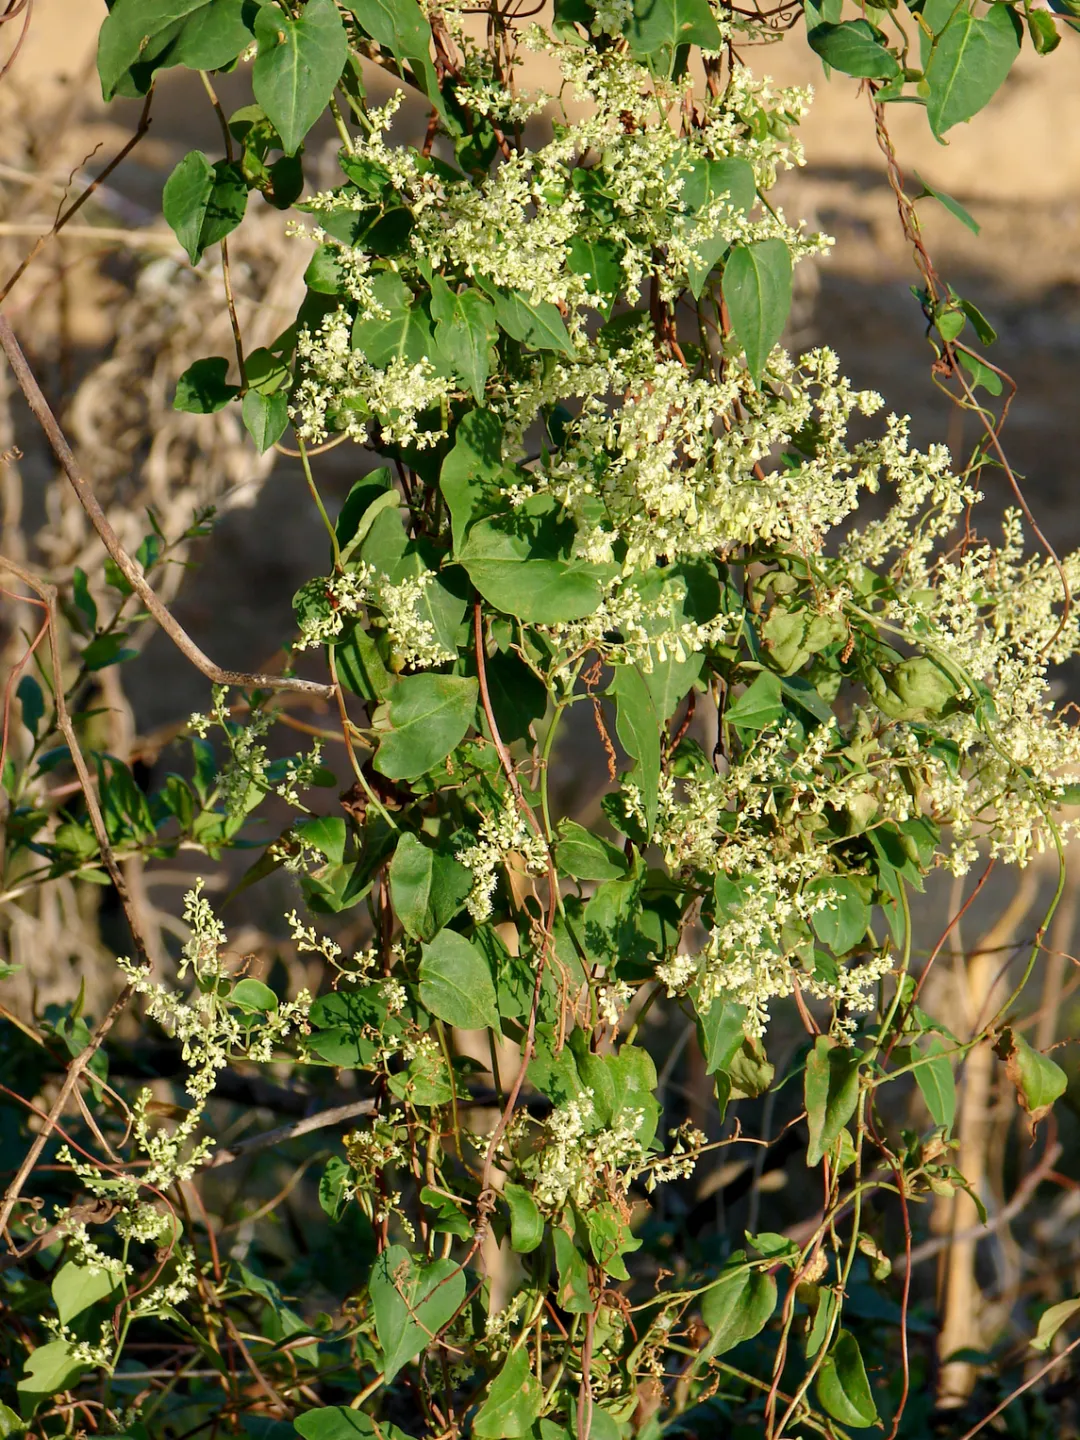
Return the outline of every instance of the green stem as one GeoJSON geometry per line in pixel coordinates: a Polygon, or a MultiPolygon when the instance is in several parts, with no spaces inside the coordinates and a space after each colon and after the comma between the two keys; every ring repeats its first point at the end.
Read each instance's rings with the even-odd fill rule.
{"type": "Polygon", "coordinates": [[[302,437],[297,434],[297,444],[302,465],[309,490],[327,531],[331,543],[335,573],[342,573],[341,554],[335,528],[330,520],[315,484],[306,447],[302,437]]]}

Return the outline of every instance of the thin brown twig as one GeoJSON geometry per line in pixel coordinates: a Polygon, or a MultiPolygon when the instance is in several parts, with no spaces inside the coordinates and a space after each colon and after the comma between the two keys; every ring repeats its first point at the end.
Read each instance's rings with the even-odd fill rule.
{"type": "Polygon", "coordinates": [[[147,94],[144,106],[136,130],[123,147],[68,208],[57,217],[49,231],[41,235],[0,291],[0,305],[5,300],[51,238],[57,234],[80,209],[114,170],[119,166],[146,134],[150,125],[150,111],[154,90],[152,85],[147,94]]]}
{"type": "Polygon", "coordinates": [[[6,318],[0,314],[0,343],[31,409],[42,428],[56,457],[70,482],[84,510],[113,560],[155,620],[189,661],[214,683],[249,688],[277,690],[294,690],[324,698],[333,698],[333,686],[294,677],[242,672],[226,669],[216,664],[195,644],[146,580],[139,565],[125,551],[79,466],[6,318]]]}
{"type": "MultiPolygon", "coordinates": [[[[150,968],[150,956],[123,873],[113,853],[96,793],[69,714],[64,696],[61,659],[57,631],[57,590],[9,560],[2,563],[36,593],[48,608],[53,690],[58,726],[64,738],[81,784],[90,822],[101,853],[102,862],[111,879],[124,911],[137,952],[144,967],[150,968]]],[[[72,1059],[47,1116],[0,1203],[0,1234],[5,1230],[23,1187],[42,1153],[72,1093],[115,1022],[135,993],[135,984],[129,980],[106,1012],[81,1052],[72,1059]]],[[[6,322],[0,316],[0,339],[6,322]]]]}

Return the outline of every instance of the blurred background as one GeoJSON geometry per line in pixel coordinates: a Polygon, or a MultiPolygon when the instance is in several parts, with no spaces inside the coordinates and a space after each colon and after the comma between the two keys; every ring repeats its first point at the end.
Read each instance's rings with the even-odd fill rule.
{"type": "MultiPolygon", "coordinates": [[[[197,76],[177,70],[160,76],[148,133],[63,232],[46,244],[2,305],[116,529],[133,552],[149,529],[147,507],[171,539],[213,508],[209,536],[177,546],[159,589],[197,643],[221,665],[265,669],[292,632],[291,594],[326,568],[325,531],[305,496],[297,463],[273,452],[260,459],[233,411],[202,418],[172,411],[174,381],[196,357],[231,353],[216,254],[193,270],[159,213],[164,178],[188,149],[220,154],[220,133],[197,76]]],[[[961,201],[982,228],[976,237],[933,199],[919,204],[928,247],[942,276],[981,308],[1001,337],[991,355],[1020,385],[1004,439],[1039,521],[1060,551],[1080,546],[1075,456],[1080,453],[1080,36],[1065,28],[1059,50],[1042,60],[1028,48],[990,108],[938,145],[917,105],[888,107],[900,168],[961,201]]],[[[960,460],[975,439],[974,427],[934,387],[910,254],[903,240],[867,100],[846,76],[826,81],[799,28],[744,57],[755,71],[817,92],[802,132],[807,164],[779,186],[785,212],[836,237],[832,255],[800,270],[791,344],[830,344],[856,386],[880,390],[889,408],[914,415],[915,442],[946,441],[960,460]]],[[[916,1294],[927,1353],[964,1353],[943,1387],[962,1397],[975,1384],[987,1351],[1025,1342],[1032,1306],[1080,1291],[1080,1168],[1072,1086],[1059,1135],[1048,1126],[1033,1149],[990,1050],[976,1052],[963,1073],[959,1163],[991,1213],[987,1238],[975,1237],[971,1202],[942,1200],[932,1219],[921,1216],[916,1294]]],[[[105,0],[35,0],[25,39],[0,85],[0,278],[10,275],[70,198],[132,137],[142,107],[131,101],[102,106],[93,60],[105,0]]],[[[125,938],[100,891],[61,880],[29,894],[0,894],[0,958],[24,968],[5,988],[5,1003],[26,1017],[86,986],[87,1010],[98,1013],[116,985],[113,957],[125,938]]],[[[103,595],[103,554],[3,366],[0,370],[0,552],[66,586],[79,566],[103,595]]],[[[951,937],[925,1007],[967,1035],[1001,1002],[1011,961],[1031,939],[1054,880],[1038,863],[1022,876],[997,874],[951,937]]],[[[132,764],[141,781],[184,763],[174,741],[192,711],[209,708],[209,685],[149,628],[133,660],[98,672],[101,711],[93,744],[132,764]]],[[[745,1229],[796,1229],[818,1202],[775,1149],[706,1171],[663,1221],[721,1238],[745,1229]]],[[[246,222],[230,241],[240,319],[249,347],[267,343],[294,318],[310,246],[286,235],[286,217],[253,197],[246,222]]],[[[284,964],[293,984],[319,988],[322,976],[291,951],[283,916],[300,898],[281,871],[239,898],[225,914],[232,947],[265,974],[284,964]]],[[[1072,943],[1077,899],[1070,881],[1035,987],[1028,1036],[1040,1049],[1068,1039],[1074,1027],[1072,943]]],[[[692,1025],[657,1008],[651,1023],[669,1028],[662,1082],[672,1113],[717,1130],[692,1025]]],[[[183,857],[129,876],[160,957],[184,934],[177,916],[199,859],[183,857]]],[[[586,818],[608,782],[601,742],[585,722],[558,754],[560,809],[586,818]]],[[[0,677],[22,654],[38,623],[29,607],[0,595],[0,677]]],[[[925,954],[974,884],[931,886],[916,918],[925,954]]],[[[319,461],[322,491],[337,503],[372,460],[350,446],[319,461]]],[[[742,1114],[748,1132],[776,1136],[798,1108],[793,1086],[742,1114]]],[[[778,1073],[803,1038],[796,1017],[781,1012],[769,1042],[778,1073]]],[[[229,1202],[233,1229],[278,1183],[262,1171],[244,1201],[229,1202]]],[[[333,183],[335,137],[315,132],[308,149],[325,151],[325,182],[333,183]]],[[[987,470],[988,517],[1009,498],[987,470]]],[[[1080,700],[1080,672],[1058,680],[1059,698],[1080,700]]],[[[249,1124],[255,1090],[242,1111],[222,1110],[221,1125],[249,1124]]],[[[209,883],[225,890],[239,874],[235,855],[209,883]]],[[[373,70],[370,90],[390,92],[390,78],[373,70]]],[[[1054,1055],[1074,1075],[1074,1049],[1054,1055]]],[[[406,106],[393,133],[418,121],[406,106]]],[[[230,82],[217,87],[228,114],[230,82]]],[[[0,33],[6,59],[16,37],[0,33]]],[[[284,1257],[296,1239],[277,1235],[284,1257]]]]}

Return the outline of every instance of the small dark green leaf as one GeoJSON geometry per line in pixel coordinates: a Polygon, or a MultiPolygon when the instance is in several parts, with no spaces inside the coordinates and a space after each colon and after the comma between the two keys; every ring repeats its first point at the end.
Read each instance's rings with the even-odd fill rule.
{"type": "Polygon", "coordinates": [[[626,27],[626,35],[633,57],[654,67],[665,77],[671,74],[677,54],[682,47],[696,45],[708,50],[720,50],[722,43],[720,32],[707,0],[634,0],[631,16],[626,27]]]}
{"type": "Polygon", "coordinates": [[[460,909],[472,888],[472,873],[451,856],[441,854],[409,832],[400,839],[389,869],[393,907],[405,930],[412,938],[429,942],[460,909]]]}
{"type": "Polygon", "coordinates": [[[16,690],[16,695],[21,704],[23,723],[33,738],[37,739],[39,726],[44,716],[45,707],[44,696],[40,685],[33,676],[26,674],[21,677],[16,690]]]}
{"type": "Polygon", "coordinates": [[[298,820],[293,827],[306,843],[318,849],[327,860],[339,864],[343,862],[347,833],[344,819],[338,816],[315,817],[298,820]]]}
{"type": "Polygon", "coordinates": [[[764,730],[781,718],[784,712],[780,679],[772,671],[762,671],[745,691],[725,712],[725,720],[743,730],[757,731],[764,730]]]}
{"type": "Polygon", "coordinates": [[[466,1283],[464,1270],[450,1259],[442,1259],[419,1269],[406,1249],[400,1245],[389,1246],[377,1259],[371,1275],[370,1290],[378,1340],[384,1355],[384,1375],[388,1384],[403,1366],[420,1354],[452,1316],[464,1298],[466,1283]]]}
{"type": "Polygon", "coordinates": [[[435,275],[432,282],[432,315],[436,322],[435,341],[442,358],[451,369],[465,380],[477,401],[482,404],[489,371],[490,350],[497,333],[494,306],[478,290],[468,289],[460,293],[452,290],[441,276],[435,275]]]}
{"type": "Polygon", "coordinates": [[[165,184],[162,197],[162,213],[193,264],[198,263],[204,247],[201,239],[208,206],[215,182],[214,170],[206,156],[200,150],[187,153],[173,170],[165,184]]]}
{"type": "Polygon", "coordinates": [[[735,245],[723,272],[722,287],[735,335],[742,345],[751,375],[758,380],[786,324],[792,301],[792,268],[790,251],[781,239],[769,239],[749,245],[735,245]]]}
{"type": "Polygon", "coordinates": [[[706,1352],[711,1356],[724,1353],[760,1333],[774,1312],[777,1300],[776,1280],[767,1271],[740,1266],[703,1294],[701,1302],[702,1318],[711,1333],[706,1352]]]}
{"type": "Polygon", "coordinates": [[[551,350],[573,357],[575,351],[564,321],[557,307],[549,301],[534,301],[519,292],[496,291],[494,298],[495,319],[500,328],[515,339],[531,348],[551,350]]]}
{"type": "Polygon", "coordinates": [[[861,1353],[856,1339],[849,1331],[841,1330],[824,1361],[816,1381],[818,1399],[827,1413],[843,1425],[858,1428],[868,1428],[879,1422],[861,1353]]]}
{"type": "Polygon", "coordinates": [[[445,759],[464,737],[474,721],[479,684],[474,678],[425,674],[418,674],[399,679],[391,690],[388,705],[377,712],[373,722],[380,735],[379,749],[374,762],[376,770],[391,779],[406,780],[417,778],[445,759]]]}
{"type": "Polygon", "coordinates": [[[247,7],[234,0],[115,0],[100,30],[97,61],[104,100],[111,100],[117,93],[129,96],[145,94],[157,70],[178,65],[201,70],[213,70],[230,64],[250,43],[252,35],[246,21],[247,7]]]}
{"type": "Polygon", "coordinates": [[[239,388],[227,382],[228,362],[225,358],[215,356],[195,361],[179,378],[174,399],[174,409],[188,413],[205,414],[214,413],[223,408],[239,394],[239,388]]]}
{"type": "Polygon", "coordinates": [[[928,87],[927,114],[933,133],[940,138],[955,124],[968,120],[986,105],[1003,83],[1020,49],[1022,31],[1019,19],[1011,7],[1002,3],[993,3],[983,17],[977,17],[967,4],[958,5],[934,43],[925,71],[925,79],[928,87]]]}
{"type": "Polygon", "coordinates": [[[504,1187],[503,1194],[510,1210],[511,1226],[511,1247],[517,1253],[531,1253],[541,1244],[544,1231],[544,1220],[530,1192],[517,1184],[509,1182],[504,1187]]]}
{"type": "Polygon", "coordinates": [[[840,1046],[828,1035],[819,1035],[806,1061],[804,1093],[810,1139],[806,1157],[808,1166],[816,1166],[826,1153],[830,1152],[841,1132],[854,1113],[859,1095],[859,1065],[863,1057],[856,1049],[840,1046]]]}
{"type": "Polygon", "coordinates": [[[925,1054],[932,1057],[915,1068],[914,1075],[935,1126],[944,1128],[946,1132],[951,1130],[955,1118],[956,1104],[956,1085],[951,1061],[945,1053],[946,1047],[939,1039],[932,1037],[926,1041],[925,1054]]]}
{"type": "Polygon", "coordinates": [[[294,154],[308,132],[324,112],[348,58],[348,45],[344,25],[334,0],[308,0],[298,20],[274,6],[263,6],[257,13],[254,27],[259,49],[252,76],[253,93],[281,139],[286,154],[294,154]]]}
{"type": "Polygon", "coordinates": [[[628,753],[637,763],[632,773],[641,795],[641,804],[650,830],[655,822],[658,808],[661,758],[659,720],[647,685],[635,665],[622,664],[615,667],[613,679],[608,692],[616,701],[616,730],[620,741],[628,753]]]}
{"type": "Polygon", "coordinates": [[[116,1290],[120,1282],[119,1269],[111,1269],[102,1265],[88,1266],[69,1261],[62,1266],[51,1281],[51,1292],[62,1324],[67,1325],[69,1321],[99,1301],[107,1298],[116,1290]]]}
{"type": "Polygon", "coordinates": [[[830,896],[827,908],[815,910],[810,918],[816,937],[838,955],[844,955],[863,939],[870,921],[870,908],[857,884],[852,879],[842,876],[823,876],[810,882],[803,892],[812,897],[826,895],[830,896]]]}
{"type": "Polygon", "coordinates": [[[497,484],[503,472],[502,452],[503,423],[492,411],[477,409],[466,413],[456,429],[454,446],[443,462],[439,479],[439,487],[450,511],[454,552],[460,554],[468,526],[482,514],[491,512],[498,504],[497,484]]]}
{"type": "Polygon", "coordinates": [[[287,393],[280,391],[267,395],[255,389],[249,389],[242,399],[242,417],[246,428],[260,453],[264,453],[279,440],[289,424],[289,406],[287,393]]]}
{"type": "Polygon", "coordinates": [[[865,19],[857,19],[836,24],[822,23],[808,30],[808,39],[810,46],[822,60],[841,72],[858,78],[891,79],[900,74],[899,63],[882,42],[885,36],[865,19]]]}
{"type": "Polygon", "coordinates": [[[430,944],[423,945],[419,976],[419,993],[422,1004],[434,1014],[449,1024],[462,1029],[498,1028],[499,1022],[496,993],[488,963],[479,950],[464,937],[451,930],[442,930],[430,944]]]}
{"type": "Polygon", "coordinates": [[[278,1010],[278,1000],[273,990],[264,983],[250,976],[239,981],[232,991],[231,1000],[241,1010],[251,1013],[269,1013],[278,1010]]]}
{"type": "Polygon", "coordinates": [[[998,1055],[1005,1061],[1007,1073],[1016,1089],[1019,1102],[1029,1116],[1032,1129],[1048,1114],[1056,1100],[1065,1093],[1068,1083],[1068,1076],[1057,1064],[1033,1048],[1022,1035],[1007,1027],[1001,1034],[995,1048],[998,1055]]]}
{"type": "Polygon", "coordinates": [[[557,1302],[564,1311],[571,1314],[585,1313],[593,1309],[593,1301],[589,1291],[588,1272],[584,1258],[576,1247],[573,1237],[559,1225],[553,1227],[553,1235],[558,1281],[557,1302]]]}
{"type": "Polygon", "coordinates": [[[556,848],[556,860],[559,871],[576,879],[600,881],[625,877],[628,869],[628,861],[622,851],[573,821],[565,820],[560,823],[556,848]]]}
{"type": "Polygon", "coordinates": [[[926,197],[934,198],[970,230],[977,236],[980,232],[980,226],[967,209],[947,193],[931,185],[917,172],[913,172],[915,180],[922,186],[922,194],[915,197],[916,200],[926,197]]]}

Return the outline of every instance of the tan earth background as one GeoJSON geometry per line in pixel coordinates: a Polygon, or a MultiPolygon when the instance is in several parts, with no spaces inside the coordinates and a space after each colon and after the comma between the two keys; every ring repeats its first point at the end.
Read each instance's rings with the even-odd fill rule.
{"type": "MultiPolygon", "coordinates": [[[[149,133],[61,235],[48,242],[3,306],[124,542],[134,549],[148,529],[144,508],[151,505],[167,535],[181,534],[198,506],[216,506],[215,532],[167,571],[162,591],[195,639],[222,665],[264,669],[291,633],[290,596],[303,581],[326,570],[323,536],[292,461],[258,458],[234,415],[183,417],[170,410],[175,379],[197,357],[231,352],[215,256],[193,272],[159,214],[162,184],[171,167],[191,148],[220,155],[220,135],[197,76],[172,70],[160,78],[149,133]]],[[[1065,551],[1080,545],[1076,455],[1080,452],[1080,35],[1066,29],[1058,52],[1040,60],[1029,46],[990,108],[938,145],[917,105],[888,107],[900,166],[962,201],[982,226],[977,238],[930,199],[920,205],[927,243],[941,274],[984,311],[1001,335],[992,355],[1020,384],[1006,435],[1008,453],[1054,543],[1065,551]]],[[[909,289],[918,278],[900,230],[865,95],[845,76],[826,81],[799,31],[746,57],[779,82],[815,85],[816,99],[802,131],[808,165],[782,184],[783,207],[836,237],[832,256],[801,274],[793,341],[831,344],[856,385],[880,390],[890,408],[914,414],[917,441],[946,440],[959,457],[976,434],[933,386],[921,312],[909,289]]],[[[131,138],[141,107],[129,101],[103,107],[93,65],[104,0],[35,0],[25,44],[0,84],[0,277],[11,273],[58,211],[131,138]]],[[[100,548],[52,464],[4,370],[0,374],[0,451],[20,450],[0,468],[0,552],[65,582],[81,564],[104,605],[100,548]]],[[[24,965],[20,1005],[70,998],[82,977],[92,997],[112,990],[111,918],[92,895],[61,882],[32,899],[0,897],[0,954],[24,965]]],[[[169,742],[192,710],[208,707],[208,684],[158,635],[146,632],[128,666],[101,672],[102,704],[95,744],[141,764],[143,779],[179,764],[169,742]]],[[[240,318],[250,345],[266,343],[294,317],[310,248],[285,236],[285,218],[253,196],[248,219],[232,243],[240,318]]],[[[978,1346],[1010,1322],[993,1300],[993,1277],[1019,1274],[1019,1244],[1004,1225],[976,1258],[972,1243],[947,1276],[953,1343],[978,1346]]],[[[1004,1155],[1012,1111],[985,1069],[967,1081],[963,1166],[995,1214],[1015,1191],[1017,1172],[1004,1155]]],[[[1036,866],[1025,881],[1001,880],[969,920],[969,934],[997,956],[1031,932],[1048,875],[1036,866]]],[[[297,900],[282,875],[252,891],[228,917],[233,946],[271,966],[286,954],[282,916],[297,900]]],[[[180,898],[198,861],[183,856],[130,877],[161,955],[179,927],[180,898]]],[[[586,727],[558,756],[563,808],[589,811],[606,781],[600,742],[586,727]]],[[[1072,969],[1061,955],[1047,962],[1036,1041],[1044,1047],[1069,1031],[1072,969]]],[[[956,1016],[987,1001],[1001,967],[943,971],[936,1001],[956,1016]]],[[[1074,1190],[1040,1216],[1059,1268],[1080,1269],[1074,1190]]],[[[0,678],[37,627],[32,610],[0,598],[0,678]]],[[[326,458],[320,478],[337,503],[368,461],[344,447],[326,458]]],[[[785,1174],[758,1177],[749,1204],[774,1191],[774,1229],[785,1224],[785,1174]]],[[[939,887],[919,916],[928,939],[950,897],[939,887]]],[[[1070,950],[1075,900],[1072,887],[1052,947],[1070,950]]],[[[332,184],[334,137],[317,132],[308,147],[325,152],[325,181],[332,184]]],[[[970,1213],[945,1207],[937,1222],[942,1233],[970,1224],[970,1213]]],[[[1007,502],[1004,481],[987,471],[992,510],[1007,502]]],[[[1059,681],[1062,697],[1080,698],[1080,671],[1059,681]]],[[[219,87],[226,110],[243,99],[227,77],[219,87]]],[[[796,1176],[788,1219],[803,1207],[796,1176]]],[[[708,1182],[715,1191],[732,1178],[718,1171],[708,1182]]],[[[376,72],[373,92],[391,82],[376,72]]]]}

